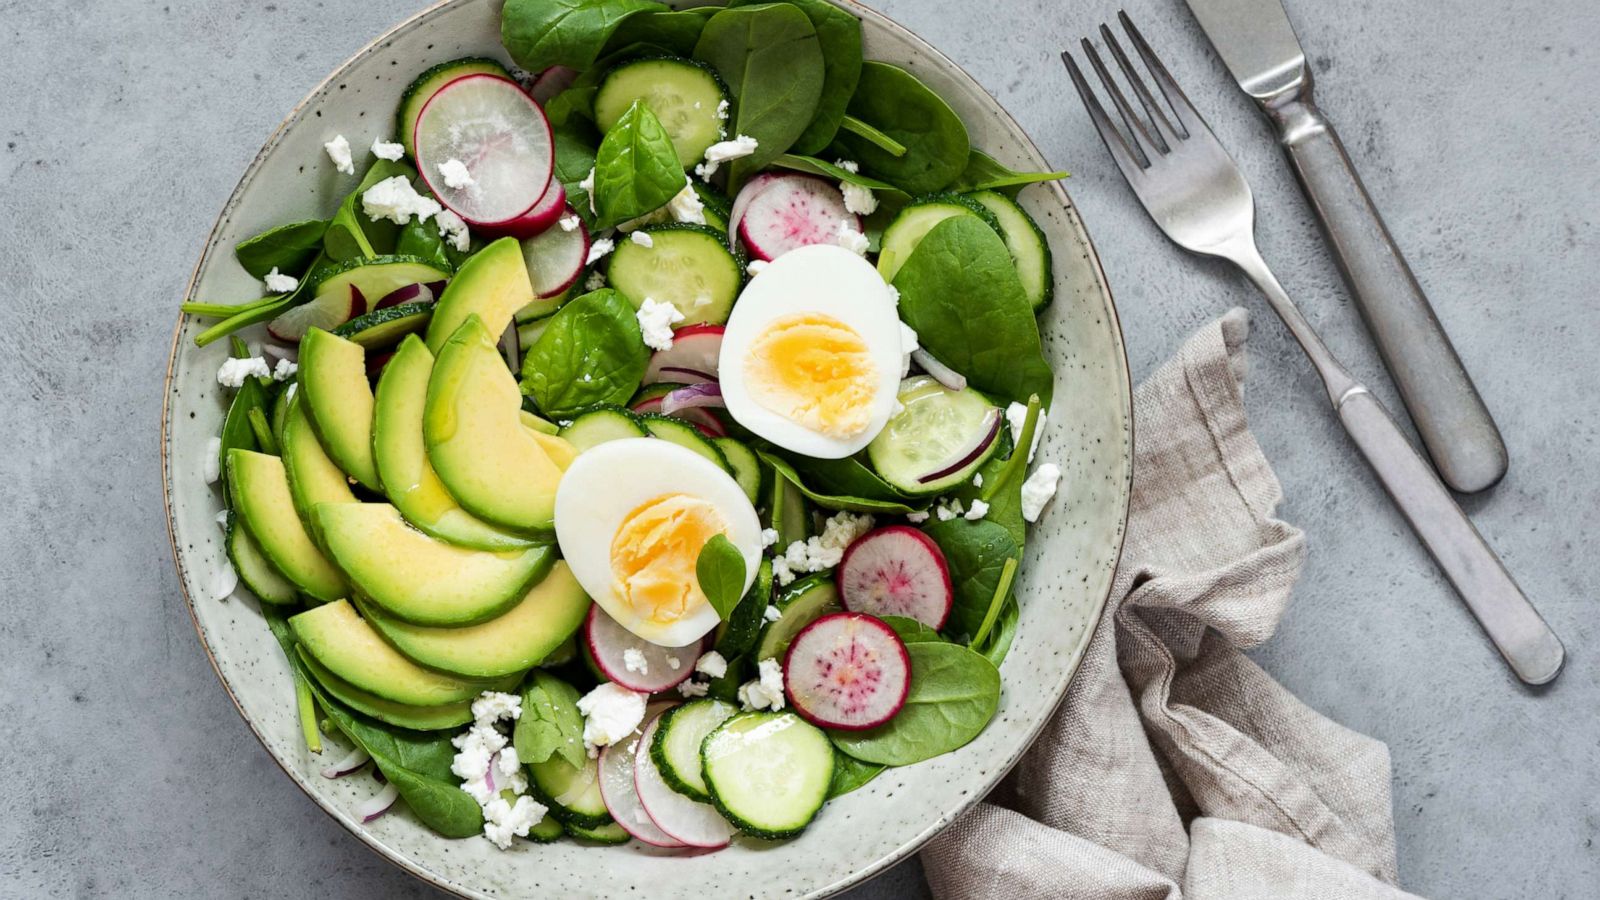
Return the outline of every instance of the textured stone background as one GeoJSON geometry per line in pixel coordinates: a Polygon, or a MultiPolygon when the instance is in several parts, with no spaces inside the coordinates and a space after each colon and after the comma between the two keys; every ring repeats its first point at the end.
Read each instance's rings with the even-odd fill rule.
{"type": "MultiPolygon", "coordinates": [[[[1600,782],[1593,537],[1599,524],[1596,267],[1600,242],[1593,216],[1600,185],[1600,15],[1590,0],[1290,1],[1329,111],[1503,428],[1514,462],[1506,482],[1466,506],[1572,650],[1568,670],[1551,689],[1530,692],[1514,683],[1369,476],[1328,414],[1307,364],[1237,276],[1172,249],[1134,207],[1073,97],[1055,52],[1115,13],[1115,4],[883,0],[880,6],[962,63],[1018,117],[1055,163],[1075,172],[1068,186],[1095,236],[1118,301],[1136,377],[1142,377],[1194,327],[1238,303],[1258,311],[1247,400],[1258,435],[1286,487],[1282,516],[1308,531],[1312,555],[1291,614],[1258,659],[1317,710],[1390,743],[1402,878],[1410,889],[1433,896],[1594,896],[1600,782]]],[[[0,456],[0,583],[7,585],[0,626],[0,784],[0,896],[426,896],[430,891],[367,851],[294,790],[241,723],[205,661],[179,598],[161,514],[157,434],[161,381],[175,306],[212,219],[262,141],[307,90],[372,36],[417,9],[417,0],[281,0],[244,4],[182,0],[0,1],[6,80],[0,106],[0,433],[11,443],[0,456]]],[[[1394,401],[1303,202],[1255,112],[1227,80],[1186,11],[1176,0],[1127,0],[1128,7],[1255,184],[1264,252],[1351,366],[1394,401]]],[[[925,889],[912,863],[853,893],[856,898],[919,896],[925,889]]]]}

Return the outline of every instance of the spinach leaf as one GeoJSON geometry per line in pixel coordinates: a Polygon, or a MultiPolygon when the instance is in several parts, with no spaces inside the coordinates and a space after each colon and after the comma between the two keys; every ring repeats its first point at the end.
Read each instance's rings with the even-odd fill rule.
{"type": "Polygon", "coordinates": [[[366,216],[362,208],[361,195],[369,188],[381,181],[398,176],[415,179],[415,170],[406,162],[378,159],[369,168],[355,190],[345,197],[323,235],[323,251],[330,259],[341,262],[361,257],[390,254],[395,251],[400,226],[388,220],[375,221],[366,216]]]}
{"type": "Polygon", "coordinates": [[[729,172],[729,191],[733,193],[744,180],[793,146],[816,115],[825,79],[825,65],[818,33],[805,13],[787,2],[723,9],[708,20],[693,55],[715,68],[735,96],[731,130],[759,141],[754,154],[731,162],[729,172]]]}
{"type": "Polygon", "coordinates": [[[311,289],[325,273],[337,267],[337,262],[329,259],[325,251],[318,255],[295,289],[289,293],[264,298],[234,307],[186,301],[181,307],[185,314],[223,317],[222,321],[215,323],[194,338],[196,346],[203,347],[240,329],[271,320],[288,309],[312,298],[311,289]]]}
{"type": "Polygon", "coordinates": [[[536,668],[530,673],[522,694],[521,713],[514,728],[513,743],[519,759],[525,764],[541,763],[556,754],[576,768],[582,768],[587,762],[582,736],[583,719],[576,706],[580,695],[576,689],[551,673],[536,668]]]}
{"type": "Polygon", "coordinates": [[[773,160],[772,165],[854,184],[872,189],[882,199],[889,197],[903,203],[911,199],[908,194],[891,184],[869,176],[847,170],[819,158],[792,154],[784,154],[773,160]]]}
{"type": "Polygon", "coordinates": [[[1020,562],[1019,557],[1015,556],[1005,561],[989,605],[979,626],[968,644],[974,648],[985,644],[1006,603],[1010,599],[1015,576],[1020,562]]]}
{"type": "Polygon", "coordinates": [[[1018,440],[1010,455],[994,474],[986,475],[980,496],[990,507],[985,519],[1000,524],[1010,532],[1020,551],[1026,540],[1026,526],[1021,507],[1021,487],[1027,476],[1028,456],[1026,449],[1032,447],[1033,437],[1037,430],[1041,404],[1037,394],[1029,398],[1023,429],[1019,433],[1018,440]]]}
{"type": "Polygon", "coordinates": [[[863,731],[832,731],[829,736],[837,749],[859,761],[889,765],[909,765],[958,749],[976,737],[990,721],[998,708],[1001,686],[999,673],[991,662],[979,654],[952,643],[920,642],[907,645],[912,667],[911,687],[904,707],[887,724],[863,731]]]}
{"type": "MultiPolygon", "coordinates": [[[[857,88],[863,59],[861,25],[859,20],[846,10],[824,0],[786,0],[805,14],[816,32],[824,64],[823,84],[815,115],[793,145],[793,151],[803,154],[818,153],[830,145],[838,131],[848,105],[857,88]]],[[[759,4],[765,0],[729,0],[729,8],[759,4]]]]}
{"type": "Polygon", "coordinates": [[[970,146],[966,127],[947,103],[910,73],[889,64],[869,61],[863,65],[857,89],[848,107],[849,114],[878,129],[907,148],[903,156],[895,156],[860,135],[842,130],[837,139],[866,170],[914,195],[942,190],[959,176],[967,164],[970,146]]]}
{"type": "Polygon", "coordinates": [[[692,53],[709,17],[717,12],[717,8],[696,8],[692,9],[648,12],[630,17],[622,22],[605,45],[603,55],[608,56],[615,54],[688,56],[692,53]]]}
{"type": "Polygon", "coordinates": [[[266,389],[256,377],[246,378],[231,402],[220,433],[221,472],[225,476],[219,479],[224,502],[231,510],[231,500],[228,495],[227,461],[230,449],[240,448],[252,451],[262,449],[250,421],[252,411],[263,412],[267,409],[269,398],[266,389]]]}
{"type": "Polygon", "coordinates": [[[983,220],[975,216],[956,216],[936,224],[901,266],[893,281],[901,296],[899,311],[903,320],[918,333],[922,346],[937,359],[966,376],[971,386],[1010,400],[1024,401],[1036,393],[1048,407],[1054,380],[1042,350],[1037,322],[1004,242],[983,220]]]}
{"type": "Polygon", "coordinates": [[[724,534],[715,534],[702,548],[697,558],[696,575],[699,586],[721,620],[726,621],[742,599],[746,567],[743,555],[724,534]]]}
{"type": "Polygon", "coordinates": [[[315,257],[322,246],[322,238],[329,224],[327,220],[308,220],[278,226],[240,242],[235,246],[235,255],[241,266],[255,278],[263,278],[275,267],[281,273],[298,277],[315,257]]]}
{"type": "Polygon", "coordinates": [[[553,128],[568,125],[581,121],[594,121],[593,102],[598,89],[597,84],[574,84],[551,99],[544,107],[547,118],[553,128]]]}
{"type": "Polygon", "coordinates": [[[1069,175],[1066,171],[1044,172],[1017,172],[1001,164],[985,153],[974,148],[970,152],[965,168],[949,188],[951,191],[964,193],[985,190],[996,190],[1014,199],[1023,187],[1035,183],[1065,178],[1069,175]]]}
{"type": "Polygon", "coordinates": [[[893,157],[903,157],[907,151],[906,147],[884,132],[851,115],[845,115],[841,123],[841,130],[859,137],[893,157]]]}
{"type": "Polygon", "coordinates": [[[811,488],[823,493],[839,496],[853,496],[867,499],[899,502],[907,500],[907,495],[885,481],[866,464],[862,462],[859,455],[840,459],[822,459],[792,455],[787,458],[796,471],[802,474],[811,488]]]}
{"type": "Polygon", "coordinates": [[[315,698],[312,693],[309,676],[304,670],[296,649],[296,642],[283,609],[267,604],[260,604],[261,611],[271,633],[278,642],[290,665],[291,677],[296,695],[297,713],[306,747],[313,752],[320,753],[322,749],[322,737],[319,729],[315,698]]]}
{"type": "Polygon", "coordinates": [[[417,257],[448,272],[454,269],[443,240],[440,236],[437,225],[432,218],[424,222],[414,216],[408,223],[400,228],[395,250],[396,254],[417,257]]]}
{"type": "Polygon", "coordinates": [[[942,641],[943,637],[934,629],[919,621],[908,617],[891,615],[879,616],[883,622],[891,627],[905,644],[927,641],[942,641]]]}
{"type": "Polygon", "coordinates": [[[747,655],[728,659],[727,669],[724,675],[709,682],[707,696],[730,703],[738,703],[738,688],[755,673],[751,672],[752,665],[747,655]]]}
{"type": "Polygon", "coordinates": [[[810,500],[827,509],[886,514],[905,514],[916,510],[903,502],[848,495],[833,495],[822,493],[807,487],[799,474],[787,461],[771,452],[758,448],[755,452],[782,477],[791,483],[810,500]]]}
{"type": "Polygon", "coordinates": [[[924,526],[924,533],[936,543],[945,556],[954,592],[954,601],[943,631],[952,640],[967,644],[980,630],[998,589],[1006,563],[1020,554],[1020,547],[1004,525],[986,519],[972,520],[956,518],[948,521],[933,521],[924,526]]]}
{"type": "Polygon", "coordinates": [[[993,629],[986,640],[972,648],[987,658],[998,669],[1006,657],[1012,644],[1020,618],[1020,607],[1014,593],[1006,602],[993,629]]]}
{"type": "Polygon", "coordinates": [[[637,391],[650,358],[631,304],[613,289],[603,289],[576,298],[557,312],[524,358],[522,388],[548,417],[566,418],[597,404],[622,405],[637,391]]]}
{"type": "Polygon", "coordinates": [[[635,101],[606,134],[599,147],[596,158],[593,202],[599,227],[608,228],[653,211],[663,206],[685,187],[685,177],[670,136],[655,115],[642,101],[635,101]]]}
{"type": "Polygon", "coordinates": [[[531,72],[537,72],[554,65],[562,65],[581,70],[590,69],[609,39],[629,17],[645,12],[664,12],[668,7],[652,0],[507,0],[501,15],[502,42],[516,64],[531,72]]]}
{"type": "Polygon", "coordinates": [[[832,779],[827,794],[828,800],[851,792],[865,785],[888,767],[882,765],[863,762],[841,753],[836,753],[832,779]]]}
{"type": "Polygon", "coordinates": [[[552,127],[555,157],[553,177],[560,182],[565,190],[570,207],[586,222],[592,225],[594,216],[588,191],[579,185],[596,166],[596,141],[592,135],[594,130],[581,121],[570,121],[566,124],[552,127]]]}

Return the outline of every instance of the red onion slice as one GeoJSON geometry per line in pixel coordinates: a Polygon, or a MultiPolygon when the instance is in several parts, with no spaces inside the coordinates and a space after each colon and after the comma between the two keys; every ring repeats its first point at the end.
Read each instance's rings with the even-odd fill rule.
{"type": "Polygon", "coordinates": [[[356,746],[347,755],[322,770],[321,774],[328,779],[336,779],[355,772],[365,765],[372,758],[363,748],[356,746]]]}
{"type": "Polygon", "coordinates": [[[382,309],[406,303],[432,303],[437,296],[427,284],[416,283],[400,287],[387,294],[377,302],[373,309],[382,309]]]}
{"type": "Polygon", "coordinates": [[[957,391],[964,390],[967,386],[967,381],[964,376],[945,365],[936,359],[924,349],[920,348],[911,352],[911,358],[920,368],[941,385],[951,391],[957,391]]]}
{"type": "Polygon", "coordinates": [[[399,792],[395,785],[389,783],[377,794],[360,804],[356,810],[356,814],[361,817],[362,824],[368,823],[388,812],[398,798],[399,792]]]}
{"type": "Polygon", "coordinates": [[[1003,418],[1001,411],[997,408],[990,410],[988,426],[981,432],[981,438],[969,447],[959,452],[955,462],[927,475],[917,478],[918,482],[924,484],[941,479],[967,466],[976,458],[981,455],[998,436],[1001,422],[1003,418]]]}
{"type": "Polygon", "coordinates": [[[699,408],[726,408],[720,384],[713,382],[705,382],[674,389],[663,396],[661,406],[662,413],[670,415],[684,409],[699,408]]]}
{"type": "Polygon", "coordinates": [[[663,380],[676,381],[687,384],[692,384],[717,381],[717,376],[710,373],[694,369],[678,367],[663,367],[658,371],[663,376],[671,374],[672,378],[663,380]]]}

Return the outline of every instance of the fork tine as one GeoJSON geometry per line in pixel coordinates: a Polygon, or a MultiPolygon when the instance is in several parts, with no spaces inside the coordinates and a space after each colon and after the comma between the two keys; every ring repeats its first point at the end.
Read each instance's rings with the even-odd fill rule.
{"type": "Polygon", "coordinates": [[[1064,50],[1060,54],[1083,104],[1090,116],[1105,145],[1127,180],[1134,184],[1142,175],[1145,164],[1129,146],[1108,115],[1089,85],[1070,52],[1064,50]]]}
{"type": "Polygon", "coordinates": [[[1158,143],[1152,138],[1143,121],[1131,107],[1094,46],[1086,37],[1081,42],[1082,50],[1099,77],[1105,90],[1110,96],[1140,153],[1146,160],[1153,161],[1156,156],[1168,152],[1168,148],[1158,143]]]}
{"type": "Polygon", "coordinates": [[[1118,18],[1124,30],[1129,36],[1146,67],[1155,80],[1159,89],[1183,126],[1187,137],[1204,135],[1216,140],[1210,129],[1125,11],[1119,11],[1118,18]]]}
{"type": "Polygon", "coordinates": [[[1180,135],[1166,115],[1161,104],[1156,101],[1143,79],[1134,67],[1110,28],[1105,24],[1101,24],[1099,29],[1103,40],[1138,99],[1154,127],[1154,137],[1161,145],[1162,152],[1169,152],[1171,146],[1186,135],[1180,135]]]}

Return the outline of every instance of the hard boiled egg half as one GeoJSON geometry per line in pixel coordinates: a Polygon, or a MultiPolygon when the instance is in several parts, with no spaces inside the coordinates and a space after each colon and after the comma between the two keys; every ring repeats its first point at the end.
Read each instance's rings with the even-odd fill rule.
{"type": "Polygon", "coordinates": [[[627,438],[594,446],[577,457],[562,477],[555,501],[555,529],[561,553],[581,586],[615,621],[640,638],[661,646],[680,647],[698,640],[717,626],[720,617],[698,585],[696,567],[700,551],[714,535],[724,534],[744,557],[747,572],[741,595],[753,583],[761,557],[761,529],[756,512],[737,482],[716,463],[684,447],[656,438],[627,438]]]}
{"type": "Polygon", "coordinates": [[[901,328],[893,295],[874,267],[854,252],[836,245],[818,244],[792,249],[764,267],[743,290],[727,323],[719,356],[719,380],[728,413],[745,428],[781,447],[806,456],[830,459],[848,457],[868,445],[891,417],[902,370],[901,328]]]}

